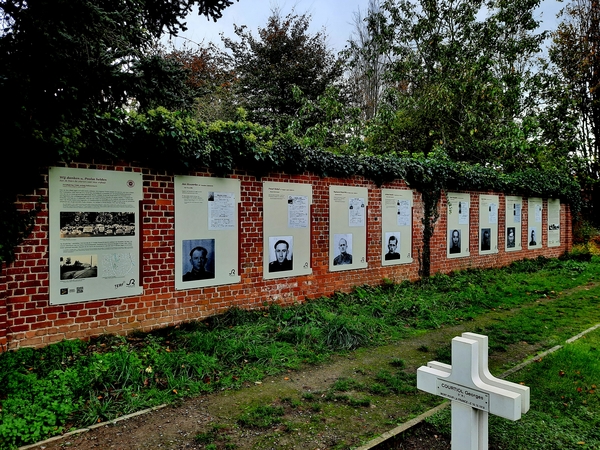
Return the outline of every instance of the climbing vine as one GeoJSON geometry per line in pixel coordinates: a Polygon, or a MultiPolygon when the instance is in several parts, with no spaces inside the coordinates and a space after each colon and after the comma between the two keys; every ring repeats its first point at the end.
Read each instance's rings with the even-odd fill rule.
{"type": "MultiPolygon", "coordinates": [[[[426,158],[415,158],[393,155],[340,154],[330,151],[304,146],[291,133],[275,134],[270,128],[247,122],[217,122],[209,124],[199,122],[181,112],[170,112],[162,107],[143,114],[121,111],[95,116],[78,131],[79,162],[125,160],[152,168],[182,173],[195,170],[208,169],[221,176],[231,173],[236,169],[243,169],[260,177],[271,172],[282,172],[296,174],[308,171],[321,176],[350,177],[358,174],[380,185],[398,179],[404,179],[409,186],[422,193],[424,206],[424,246],[420,261],[421,276],[427,277],[430,273],[430,242],[439,216],[438,205],[441,193],[446,190],[491,190],[511,195],[536,196],[559,198],[570,205],[575,214],[581,206],[580,187],[576,180],[566,173],[533,169],[512,173],[503,173],[495,168],[456,162],[447,158],[440,152],[433,152],[426,158]]],[[[3,232],[0,244],[0,262],[12,262],[14,248],[27,233],[35,211],[25,214],[14,211],[14,199],[5,199],[0,203],[3,232]]],[[[37,177],[39,173],[32,173],[31,177],[37,177]]]]}

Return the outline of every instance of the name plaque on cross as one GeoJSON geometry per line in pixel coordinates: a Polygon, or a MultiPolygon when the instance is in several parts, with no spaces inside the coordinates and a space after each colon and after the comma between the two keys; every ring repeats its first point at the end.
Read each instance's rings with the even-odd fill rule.
{"type": "Polygon", "coordinates": [[[489,394],[484,392],[439,379],[437,381],[437,395],[448,399],[452,401],[456,401],[483,411],[489,412],[489,394]]]}

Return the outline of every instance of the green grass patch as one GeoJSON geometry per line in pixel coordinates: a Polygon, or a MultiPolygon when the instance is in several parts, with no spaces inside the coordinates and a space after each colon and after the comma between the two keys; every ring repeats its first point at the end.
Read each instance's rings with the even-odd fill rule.
{"type": "Polygon", "coordinates": [[[226,433],[229,431],[227,427],[218,424],[214,424],[209,431],[199,433],[195,435],[194,440],[197,444],[204,445],[204,449],[215,449],[220,448],[229,449],[233,449],[237,448],[237,445],[231,442],[231,437],[226,433]]]}
{"type": "MultiPolygon", "coordinates": [[[[599,288],[580,289],[566,296],[566,290],[600,281],[600,258],[592,256],[589,261],[541,258],[519,262],[498,270],[469,270],[448,275],[438,275],[416,283],[385,283],[377,287],[358,286],[351,294],[340,294],[285,308],[270,304],[258,311],[235,309],[209,319],[127,337],[104,336],[88,341],[66,341],[39,349],[21,349],[0,354],[0,450],[36,442],[72,429],[111,419],[152,406],[223,389],[231,389],[310,364],[325,362],[332,356],[359,348],[400,342],[405,338],[472,319],[484,313],[520,308],[516,314],[476,330],[490,336],[491,351],[502,351],[513,342],[549,344],[563,340],[600,320],[599,288]]],[[[337,398],[359,406],[373,400],[369,396],[413,393],[413,380],[404,378],[404,362],[396,357],[392,365],[398,372],[375,373],[372,380],[331,391],[337,398]],[[363,397],[345,395],[351,391],[364,393],[363,397]]],[[[438,348],[424,345],[420,350],[430,352],[431,358],[449,362],[449,345],[438,348]]],[[[304,398],[314,406],[321,400],[304,398]]]]}
{"type": "Polygon", "coordinates": [[[238,421],[241,426],[249,428],[267,428],[277,424],[281,423],[281,419],[284,415],[285,412],[283,406],[273,406],[269,405],[265,406],[260,406],[250,407],[246,412],[239,417],[238,421]]]}

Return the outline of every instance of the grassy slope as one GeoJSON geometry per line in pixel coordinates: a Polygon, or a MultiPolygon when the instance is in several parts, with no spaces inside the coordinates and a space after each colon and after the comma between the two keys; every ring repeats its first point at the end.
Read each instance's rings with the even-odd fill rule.
{"type": "MultiPolygon", "coordinates": [[[[236,387],[261,380],[265,376],[297,369],[305,364],[327,361],[332,354],[367,346],[381,346],[457,323],[468,323],[484,313],[493,318],[472,330],[488,334],[493,351],[502,352],[516,342],[550,346],[600,321],[598,288],[566,293],[567,290],[598,281],[600,262],[541,260],[521,262],[503,270],[469,271],[449,276],[437,276],[424,283],[395,285],[385,284],[378,288],[358,287],[352,295],[340,295],[284,309],[274,306],[254,312],[235,310],[207,321],[126,338],[105,336],[87,343],[76,341],[66,342],[38,350],[25,349],[0,355],[0,400],[2,407],[0,427],[0,448],[36,441],[73,427],[87,425],[146,407],[220,389],[236,387]],[[493,315],[520,308],[501,320],[494,320],[493,315]]],[[[354,380],[350,395],[338,385],[327,390],[323,404],[305,399],[324,415],[335,401],[357,409],[402,392],[411,392],[410,370],[390,367],[373,373],[374,380],[354,380]]],[[[419,350],[423,353],[431,352],[430,359],[447,360],[449,345],[430,342],[419,350]]],[[[422,406],[413,406],[413,415],[430,405],[426,400],[422,406]]]]}

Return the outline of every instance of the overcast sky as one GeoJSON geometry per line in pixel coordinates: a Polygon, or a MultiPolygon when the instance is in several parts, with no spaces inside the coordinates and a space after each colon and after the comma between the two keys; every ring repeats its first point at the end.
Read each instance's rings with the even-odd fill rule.
{"type": "MultiPolygon", "coordinates": [[[[240,0],[223,11],[223,17],[216,22],[210,21],[195,12],[187,17],[188,29],[182,36],[196,43],[205,43],[212,42],[221,45],[220,32],[235,39],[233,24],[246,25],[256,36],[258,27],[264,27],[273,7],[279,7],[284,16],[294,10],[298,14],[309,13],[311,17],[311,32],[314,33],[324,28],[328,37],[328,43],[332,49],[339,50],[343,49],[353,30],[354,14],[359,10],[364,13],[368,4],[368,0],[252,0],[240,0]]],[[[554,0],[542,0],[541,5],[537,12],[539,18],[542,22],[542,29],[554,30],[557,25],[556,15],[564,5],[554,0]]],[[[185,40],[178,37],[174,42],[175,46],[180,47],[185,40]]]]}

